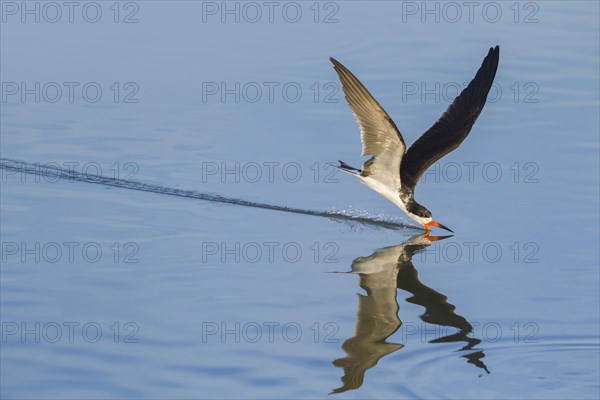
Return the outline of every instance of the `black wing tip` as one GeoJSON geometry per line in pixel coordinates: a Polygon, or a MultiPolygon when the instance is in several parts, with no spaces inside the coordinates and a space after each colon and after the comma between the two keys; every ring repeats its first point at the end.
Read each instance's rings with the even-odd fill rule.
{"type": "Polygon", "coordinates": [[[491,56],[492,54],[496,59],[499,55],[500,48],[499,45],[494,46],[496,47],[490,47],[488,52],[487,56],[491,56]]]}
{"type": "Polygon", "coordinates": [[[494,73],[493,71],[494,76],[499,62],[499,55],[500,49],[499,45],[495,45],[497,46],[490,48],[485,60],[484,59],[484,63],[490,59],[491,59],[491,64],[493,67],[494,73]]]}
{"type": "Polygon", "coordinates": [[[469,85],[469,87],[462,92],[470,93],[471,97],[478,97],[476,93],[487,96],[491,88],[496,75],[499,62],[499,44],[494,47],[490,47],[488,52],[475,76],[469,85]]]}

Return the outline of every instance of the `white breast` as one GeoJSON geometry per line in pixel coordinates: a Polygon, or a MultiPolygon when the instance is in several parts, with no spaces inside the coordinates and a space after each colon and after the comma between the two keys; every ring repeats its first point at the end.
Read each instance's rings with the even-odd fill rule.
{"type": "Polygon", "coordinates": [[[364,184],[381,195],[388,200],[396,205],[406,213],[408,213],[404,204],[401,200],[399,195],[398,188],[393,188],[385,185],[380,182],[369,177],[363,177],[359,175],[354,175],[364,184]]]}
{"type": "Polygon", "coordinates": [[[355,176],[364,184],[394,204],[398,207],[405,213],[414,221],[421,225],[431,221],[431,218],[423,218],[415,215],[408,212],[405,205],[400,198],[400,194],[397,188],[393,188],[384,184],[377,180],[373,179],[368,176],[364,177],[358,174],[353,176],[355,176]]]}

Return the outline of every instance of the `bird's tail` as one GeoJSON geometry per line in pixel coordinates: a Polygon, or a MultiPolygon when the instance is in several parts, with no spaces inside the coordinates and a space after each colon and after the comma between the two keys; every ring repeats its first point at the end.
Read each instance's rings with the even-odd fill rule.
{"type": "Polygon", "coordinates": [[[351,174],[356,175],[360,174],[362,171],[358,169],[354,168],[350,166],[344,162],[340,160],[338,160],[340,164],[337,168],[343,171],[351,174]]]}

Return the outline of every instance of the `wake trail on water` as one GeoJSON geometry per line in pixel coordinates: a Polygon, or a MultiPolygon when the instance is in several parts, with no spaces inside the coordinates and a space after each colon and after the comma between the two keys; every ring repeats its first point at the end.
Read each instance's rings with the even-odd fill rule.
{"type": "Polygon", "coordinates": [[[0,158],[0,169],[22,173],[50,177],[60,179],[83,182],[151,193],[236,205],[312,216],[329,218],[337,222],[357,223],[363,225],[395,230],[414,229],[415,227],[398,220],[392,220],[383,216],[374,216],[365,212],[351,209],[347,210],[318,211],[261,203],[191,190],[186,190],[145,183],[134,180],[121,179],[83,173],[72,170],[65,170],[57,166],[29,162],[5,158],[0,158]]]}

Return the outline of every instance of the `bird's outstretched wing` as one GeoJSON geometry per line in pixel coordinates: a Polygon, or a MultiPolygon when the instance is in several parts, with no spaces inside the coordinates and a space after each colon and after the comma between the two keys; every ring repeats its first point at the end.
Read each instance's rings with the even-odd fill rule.
{"type": "Polygon", "coordinates": [[[401,177],[403,189],[412,193],[418,181],[425,171],[435,162],[459,146],[467,136],[483,108],[494,79],[498,65],[499,57],[499,45],[494,48],[491,48],[482,63],[474,78],[442,115],[439,120],[416,140],[406,152],[401,164],[401,177]]]}
{"type": "Polygon", "coordinates": [[[372,155],[373,157],[364,164],[362,174],[377,180],[389,187],[400,188],[400,166],[406,147],[401,134],[393,121],[386,112],[357,78],[337,60],[330,58],[340,79],[349,105],[361,129],[362,155],[372,155]]]}

